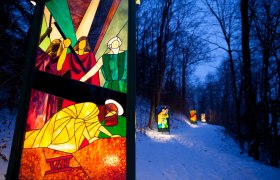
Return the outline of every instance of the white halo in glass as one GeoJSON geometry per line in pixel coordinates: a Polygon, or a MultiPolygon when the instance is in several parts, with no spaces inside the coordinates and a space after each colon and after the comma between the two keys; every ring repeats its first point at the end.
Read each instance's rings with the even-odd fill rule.
{"type": "Polygon", "coordinates": [[[109,99],[105,101],[105,105],[111,103],[115,104],[117,106],[118,110],[118,115],[122,115],[124,112],[123,107],[116,101],[112,99],[109,99]]]}

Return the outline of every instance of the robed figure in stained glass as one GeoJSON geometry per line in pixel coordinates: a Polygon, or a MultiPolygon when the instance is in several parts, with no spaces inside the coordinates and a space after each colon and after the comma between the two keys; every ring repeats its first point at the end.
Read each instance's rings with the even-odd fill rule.
{"type": "MultiPolygon", "coordinates": [[[[85,75],[85,73],[81,67],[79,63],[77,63],[73,53],[69,53],[67,55],[68,48],[71,44],[71,40],[70,39],[66,39],[65,41],[64,39],[64,48],[60,56],[57,64],[57,68],[60,73],[63,76],[69,76],[69,78],[76,80],[78,80],[85,75]]],[[[96,63],[95,57],[90,48],[86,37],[82,36],[77,42],[75,46],[74,47],[75,52],[74,53],[76,53],[80,61],[83,65],[85,67],[86,71],[90,70],[96,63]]],[[[95,75],[88,79],[87,82],[93,85],[99,86],[100,83],[99,78],[99,74],[95,74],[95,75]]],[[[62,107],[63,108],[68,106],[74,104],[74,102],[67,100],[63,100],[62,107]]]]}
{"type": "MultiPolygon", "coordinates": [[[[26,130],[30,130],[37,129],[41,128],[50,117],[57,112],[58,103],[56,97],[52,95],[44,93],[40,91],[34,90],[32,90],[30,102],[29,106],[29,110],[28,114],[29,114],[27,121],[27,125],[26,130]],[[38,103],[39,100],[42,103],[38,103]]],[[[36,65],[36,69],[42,71],[53,74],[59,75],[59,74],[56,67],[57,67],[57,62],[60,55],[62,51],[62,42],[58,39],[56,39],[51,42],[45,53],[41,48],[38,48],[37,52],[36,65]]]]}
{"type": "Polygon", "coordinates": [[[96,104],[88,102],[75,104],[61,110],[57,113],[40,129],[26,132],[24,144],[24,148],[30,148],[47,147],[56,150],[71,153],[75,152],[84,146],[84,141],[85,139],[87,144],[92,142],[98,139],[100,131],[102,132],[110,137],[121,137],[118,135],[114,135],[109,132],[104,126],[102,126],[101,122],[104,121],[106,126],[114,126],[118,124],[118,116],[123,114],[123,110],[120,104],[115,101],[111,100],[107,100],[107,104],[105,101],[105,106],[98,107],[96,104]]]}
{"type": "Polygon", "coordinates": [[[101,68],[105,81],[103,87],[117,91],[126,93],[127,89],[127,51],[122,51],[120,48],[122,42],[119,37],[113,37],[108,43],[108,47],[111,51],[109,53],[105,54],[100,58],[95,66],[87,73],[81,78],[81,81],[86,81],[93,76],[95,76],[100,68],[101,68]]]}
{"type": "MultiPolygon", "coordinates": [[[[85,73],[78,63],[77,63],[73,54],[74,53],[67,53],[68,48],[71,44],[71,40],[70,39],[66,39],[65,41],[64,39],[64,48],[58,61],[57,68],[63,74],[67,73],[68,70],[71,79],[78,80],[85,75],[85,73]]],[[[77,42],[73,49],[74,49],[76,54],[77,54],[79,59],[87,71],[93,67],[96,63],[95,57],[93,53],[92,53],[86,37],[82,36],[77,42]]],[[[100,75],[96,74],[95,75],[90,78],[89,78],[87,82],[93,85],[99,86],[99,76],[100,75]]]]}
{"type": "Polygon", "coordinates": [[[168,117],[169,119],[168,111],[168,107],[164,107],[164,109],[163,107],[160,113],[158,113],[157,117],[158,115],[157,119],[158,117],[158,128],[162,129],[163,128],[169,128],[168,125],[168,117]]]}

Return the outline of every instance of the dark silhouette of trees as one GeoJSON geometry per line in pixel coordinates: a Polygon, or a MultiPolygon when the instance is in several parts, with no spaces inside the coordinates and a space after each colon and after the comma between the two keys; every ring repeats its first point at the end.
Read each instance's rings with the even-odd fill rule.
{"type": "Polygon", "coordinates": [[[217,73],[208,77],[205,82],[206,84],[200,86],[199,89],[204,88],[205,94],[197,93],[198,99],[204,99],[203,107],[207,109],[210,122],[223,125],[239,141],[242,154],[245,150],[251,156],[262,161],[267,162],[274,166],[279,167],[279,130],[278,130],[280,118],[279,111],[280,92],[279,69],[279,26],[280,2],[276,0],[240,0],[240,2],[219,0],[215,1],[211,1],[205,0],[204,2],[210,11],[208,14],[212,14],[219,26],[224,40],[226,43],[226,48],[220,43],[209,40],[205,40],[210,44],[214,45],[221,49],[224,49],[229,60],[224,62],[217,68],[217,73]],[[236,7],[240,6],[240,12],[236,7]],[[214,86],[219,86],[218,90],[214,86]],[[206,94],[207,98],[203,98],[206,94]]]}
{"type": "Polygon", "coordinates": [[[195,2],[188,0],[181,1],[175,0],[165,0],[161,1],[155,1],[151,3],[148,1],[141,1],[141,5],[138,10],[138,55],[138,62],[137,62],[139,85],[143,87],[138,87],[138,92],[145,86],[145,92],[149,92],[148,96],[151,101],[150,113],[148,125],[151,129],[154,121],[156,107],[161,103],[170,103],[170,101],[175,101],[175,97],[171,97],[173,93],[178,92],[183,98],[177,97],[177,105],[181,106],[181,109],[186,109],[186,104],[185,102],[187,97],[186,93],[188,72],[189,68],[200,61],[206,61],[207,52],[207,44],[200,39],[199,31],[199,21],[195,21],[195,8],[196,10],[195,2]],[[163,86],[166,89],[162,90],[163,86]],[[169,102],[166,102],[169,97],[169,102]]]}
{"type": "Polygon", "coordinates": [[[21,79],[23,70],[25,50],[25,38],[26,40],[30,19],[31,21],[32,15],[33,7],[29,1],[25,0],[13,0],[15,1],[8,0],[4,0],[0,2],[0,15],[1,19],[0,24],[0,50],[1,54],[0,61],[0,79],[1,77],[0,85],[1,94],[0,102],[0,108],[4,106],[8,106],[11,110],[17,105],[18,97],[18,89],[20,88],[19,83],[21,79]]]}
{"type": "Polygon", "coordinates": [[[261,135],[260,140],[264,145],[263,147],[266,152],[267,150],[270,157],[270,163],[274,166],[279,166],[278,161],[279,157],[279,153],[275,153],[275,150],[279,152],[279,139],[278,134],[273,132],[278,131],[278,127],[274,121],[279,121],[279,114],[274,111],[277,111],[277,106],[279,106],[279,85],[280,87],[279,78],[279,62],[278,58],[279,52],[279,34],[280,12],[280,2],[276,0],[260,0],[258,1],[253,1],[249,7],[252,15],[253,24],[252,22],[252,36],[256,39],[257,49],[256,54],[260,56],[258,59],[262,60],[261,68],[259,69],[261,77],[261,81],[259,87],[258,98],[259,96],[258,105],[258,110],[259,114],[258,119],[258,123],[261,128],[259,130],[259,134],[261,135]],[[270,118],[270,116],[274,116],[274,118],[270,118]]]}

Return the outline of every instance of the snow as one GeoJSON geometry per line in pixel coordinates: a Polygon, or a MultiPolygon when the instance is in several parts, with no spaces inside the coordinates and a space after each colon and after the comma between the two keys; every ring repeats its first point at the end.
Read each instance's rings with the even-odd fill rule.
{"type": "Polygon", "coordinates": [[[225,137],[222,127],[211,125],[198,123],[198,126],[192,127],[184,122],[179,125],[177,129],[171,130],[170,135],[161,133],[156,130],[147,130],[144,134],[137,131],[136,146],[136,179],[140,180],[145,179],[166,180],[171,179],[175,180],[186,179],[279,179],[280,175],[280,169],[274,168],[260,163],[250,158],[245,155],[241,155],[237,144],[229,137],[225,137]]]}
{"type": "MultiPolygon", "coordinates": [[[[137,98],[137,104],[136,115],[137,121],[136,142],[136,180],[164,180],[212,179],[239,179],[243,180],[250,179],[270,179],[268,180],[280,179],[280,169],[269,166],[256,161],[244,154],[240,154],[240,150],[237,143],[231,137],[226,135],[223,127],[198,122],[198,124],[191,124],[185,115],[180,114],[173,112],[171,106],[170,120],[171,128],[170,133],[157,132],[157,129],[150,130],[144,127],[148,124],[148,102],[141,98],[137,98]]],[[[0,148],[0,152],[8,158],[11,146],[11,142],[13,131],[13,124],[9,124],[15,117],[15,113],[11,113],[6,109],[2,109],[0,113],[1,130],[0,135],[0,145],[5,143],[8,147],[0,148]]],[[[4,179],[8,163],[0,157],[0,180],[4,179]]]]}
{"type": "Polygon", "coordinates": [[[10,152],[11,150],[12,140],[14,129],[14,124],[16,116],[16,112],[15,111],[11,112],[8,108],[2,108],[0,112],[0,155],[0,180],[5,179],[5,175],[7,170],[8,165],[8,161],[4,159],[9,159],[10,152]]]}

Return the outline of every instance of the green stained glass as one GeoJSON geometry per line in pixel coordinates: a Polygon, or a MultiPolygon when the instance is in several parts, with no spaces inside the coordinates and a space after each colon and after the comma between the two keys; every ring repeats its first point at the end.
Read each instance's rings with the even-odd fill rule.
{"type": "MultiPolygon", "coordinates": [[[[106,126],[106,130],[107,129],[113,134],[117,134],[121,136],[122,137],[126,137],[126,118],[122,116],[119,116],[118,119],[118,124],[115,126],[111,126],[113,127],[106,126]]],[[[109,136],[101,132],[99,135],[99,138],[109,138],[109,136]]],[[[105,126],[105,124],[106,123],[102,122],[102,125],[105,126]]]]}
{"type": "Polygon", "coordinates": [[[102,56],[103,60],[102,72],[105,79],[105,83],[103,87],[122,92],[126,92],[127,86],[126,88],[127,70],[127,51],[125,51],[118,54],[105,54],[102,56]]]}
{"type": "Polygon", "coordinates": [[[54,0],[52,1],[48,1],[46,4],[46,5],[57,23],[60,27],[65,36],[70,39],[72,43],[72,47],[77,41],[73,24],[68,5],[67,0],[54,0]]]}

